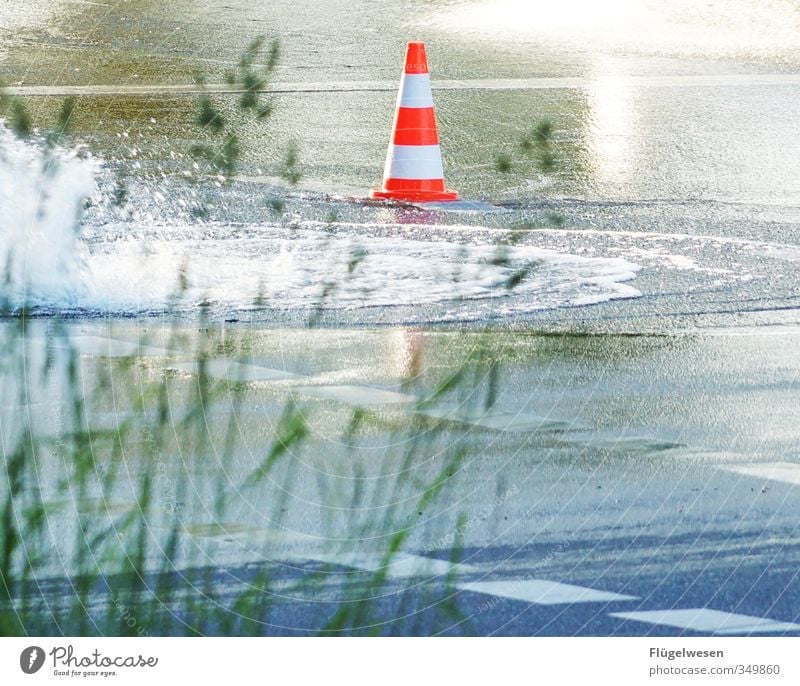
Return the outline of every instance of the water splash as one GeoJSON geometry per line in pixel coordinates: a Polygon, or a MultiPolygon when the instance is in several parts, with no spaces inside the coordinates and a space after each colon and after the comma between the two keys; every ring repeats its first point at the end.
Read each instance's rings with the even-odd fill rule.
{"type": "Polygon", "coordinates": [[[84,201],[94,192],[94,162],[90,159],[83,159],[78,152],[47,148],[43,143],[21,140],[14,136],[0,119],[0,270],[0,301],[14,311],[24,307],[78,305],[82,294],[86,291],[85,270],[86,249],[79,236],[84,201]]]}
{"type": "MultiPolygon", "coordinates": [[[[446,242],[408,236],[409,225],[338,225],[342,235],[328,236],[326,225],[305,221],[300,229],[263,225],[247,227],[201,226],[171,226],[144,242],[116,238],[93,243],[88,263],[92,286],[82,303],[94,311],[126,313],[190,310],[202,302],[223,312],[252,309],[257,298],[265,310],[307,312],[321,305],[331,311],[373,313],[385,318],[394,308],[414,308],[419,316],[442,320],[470,320],[640,296],[627,282],[634,278],[639,266],[620,258],[584,257],[528,246],[512,247],[499,259],[496,245],[446,242]],[[178,272],[183,265],[185,284],[180,299],[173,300],[177,290],[178,272]],[[380,229],[389,233],[390,237],[369,236],[365,241],[357,235],[380,229]],[[513,290],[508,285],[521,272],[524,276],[513,290]]],[[[465,240],[471,235],[470,227],[461,227],[465,240]]]]}
{"type": "Polygon", "coordinates": [[[156,203],[168,212],[160,217],[147,202],[157,191],[136,194],[121,216],[109,199],[109,169],[75,151],[48,148],[42,141],[22,141],[0,126],[0,264],[6,268],[0,298],[13,311],[25,307],[38,314],[62,313],[80,316],[184,313],[191,316],[200,304],[222,315],[238,311],[290,312],[304,316],[320,307],[361,319],[386,322],[412,316],[428,321],[481,320],[554,308],[583,305],[640,296],[630,284],[639,267],[625,259],[579,256],[531,246],[515,246],[499,257],[493,238],[477,236],[486,229],[466,226],[448,227],[453,236],[443,238],[431,226],[367,221],[331,224],[312,221],[234,223],[227,220],[188,222],[171,214],[179,196],[169,192],[156,203]],[[85,200],[92,196],[92,210],[84,212],[85,200]]]}

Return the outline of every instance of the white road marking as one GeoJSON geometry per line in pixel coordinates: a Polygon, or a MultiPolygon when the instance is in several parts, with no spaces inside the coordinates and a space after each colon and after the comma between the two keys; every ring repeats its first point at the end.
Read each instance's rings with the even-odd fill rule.
{"type": "Polygon", "coordinates": [[[506,208],[488,203],[484,201],[462,199],[462,200],[442,202],[415,202],[409,203],[416,207],[426,210],[436,210],[454,212],[470,212],[474,211],[487,212],[508,212],[506,208]]]}
{"type": "Polygon", "coordinates": [[[511,580],[467,583],[458,585],[458,589],[479,593],[528,602],[533,604],[548,605],[596,602],[627,601],[639,599],[637,597],[619,594],[575,585],[567,584],[540,579],[511,580]]]}
{"type": "Polygon", "coordinates": [[[383,389],[365,386],[331,385],[329,386],[300,386],[296,389],[299,394],[318,398],[331,399],[354,405],[406,404],[416,402],[417,398],[413,396],[383,389]]]}
{"type": "Polygon", "coordinates": [[[572,438],[565,442],[574,445],[580,445],[594,449],[632,454],[646,454],[656,452],[679,450],[686,447],[682,444],[646,436],[605,436],[600,433],[583,438],[572,438]]]}
{"type": "MultiPolygon", "coordinates": [[[[356,552],[324,552],[313,549],[314,544],[319,542],[318,538],[307,534],[239,523],[188,524],[183,531],[195,538],[218,540],[237,544],[244,548],[266,544],[288,548],[278,553],[284,561],[312,561],[350,568],[375,574],[384,567],[386,557],[380,553],[356,552]]],[[[397,553],[391,557],[386,568],[386,578],[394,579],[423,578],[429,579],[444,578],[450,575],[462,576],[478,571],[469,565],[402,553],[397,553]]]]}
{"type": "Polygon", "coordinates": [[[677,449],[670,453],[670,457],[708,463],[718,462],[725,463],[729,463],[733,461],[743,461],[747,459],[745,455],[740,453],[712,450],[687,448],[683,449],[677,449]]]}
{"type": "Polygon", "coordinates": [[[755,463],[739,465],[722,465],[723,469],[747,476],[778,481],[794,485],[800,485],[800,464],[796,463],[782,462],[775,462],[771,463],[755,463]]]}
{"type": "MultiPolygon", "coordinates": [[[[470,566],[437,559],[399,553],[392,556],[386,569],[386,577],[395,579],[417,577],[445,577],[451,574],[463,575],[477,571],[470,566]]],[[[376,572],[383,567],[385,557],[380,553],[304,553],[303,558],[348,567],[370,572],[376,572]]]]}
{"type": "MultiPolygon", "coordinates": [[[[114,95],[137,96],[172,95],[189,95],[204,92],[219,94],[242,92],[242,88],[225,84],[208,84],[202,89],[195,84],[94,84],[79,86],[58,85],[20,86],[9,87],[5,90],[11,95],[24,97],[47,96],[93,96],[114,95]]],[[[626,80],[631,87],[704,87],[800,85],[800,74],[768,74],[761,74],[676,75],[630,76],[626,80]]],[[[434,80],[432,90],[538,90],[561,89],[588,90],[596,87],[595,80],[578,77],[541,77],[537,78],[434,80]]],[[[274,93],[357,92],[397,92],[397,81],[359,81],[287,82],[271,84],[267,91],[274,93]]]]}
{"type": "Polygon", "coordinates": [[[189,535],[198,538],[217,539],[236,543],[244,547],[250,544],[256,545],[273,544],[302,544],[307,545],[314,542],[314,537],[298,532],[293,532],[274,528],[253,526],[248,524],[223,522],[221,523],[188,524],[183,527],[183,531],[189,535]]]}
{"type": "Polygon", "coordinates": [[[136,342],[123,341],[99,336],[85,335],[71,337],[69,341],[55,340],[55,346],[62,347],[72,346],[82,355],[89,355],[105,357],[164,356],[170,354],[166,349],[141,344],[136,342]]]}
{"type": "Polygon", "coordinates": [[[612,617],[658,625],[663,625],[700,632],[704,632],[723,635],[776,632],[800,631],[800,625],[775,620],[725,612],[703,608],[634,612],[609,613],[612,617]]]}
{"type": "Polygon", "coordinates": [[[419,414],[434,418],[474,425],[495,430],[521,433],[537,431],[558,431],[573,430],[582,428],[573,421],[551,418],[530,414],[509,412],[496,409],[484,410],[445,405],[420,410],[419,414]]]}
{"type": "Polygon", "coordinates": [[[139,511],[141,508],[139,503],[135,501],[121,501],[103,498],[102,497],[92,498],[87,497],[77,500],[71,500],[65,499],[48,501],[44,503],[45,507],[50,510],[70,510],[74,509],[78,513],[86,515],[88,514],[100,516],[108,515],[113,517],[139,511]]]}
{"type": "MultiPolygon", "coordinates": [[[[206,362],[205,371],[211,377],[227,381],[235,382],[272,381],[295,380],[305,377],[287,371],[238,362],[225,358],[216,358],[206,362]]],[[[198,362],[191,361],[169,364],[170,368],[193,374],[198,374],[198,362]]]]}

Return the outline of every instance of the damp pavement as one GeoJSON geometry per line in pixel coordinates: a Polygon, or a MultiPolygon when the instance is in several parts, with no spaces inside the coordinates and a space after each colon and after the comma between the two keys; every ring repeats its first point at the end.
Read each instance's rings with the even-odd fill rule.
{"type": "MultiPolygon", "coordinates": [[[[203,453],[188,453],[179,440],[162,445],[148,522],[154,536],[178,518],[196,562],[181,571],[180,583],[211,567],[220,598],[235,597],[265,566],[278,586],[265,632],[290,635],[311,633],[345,604],[368,598],[385,632],[551,635],[702,635],[797,634],[799,625],[797,517],[800,471],[795,440],[798,361],[793,351],[798,334],[772,328],[672,336],[576,335],[405,330],[389,328],[353,330],[254,329],[236,353],[212,355],[205,368],[216,389],[202,420],[213,438],[203,453]],[[311,434],[262,484],[245,486],[248,476],[257,468],[290,399],[301,411],[311,434]],[[459,394],[434,398],[437,382],[477,348],[500,370],[493,382],[486,376],[459,394]],[[448,476],[441,497],[420,508],[420,485],[436,478],[453,449],[467,449],[465,462],[448,476]],[[411,529],[402,551],[387,562],[382,549],[389,536],[411,529]],[[341,433],[357,408],[370,428],[347,439],[341,433]],[[443,621],[438,606],[443,597],[454,598],[461,615],[443,621]],[[224,516],[214,514],[220,486],[230,495],[224,516]],[[295,585],[307,574],[325,572],[314,588],[295,585]],[[186,469],[193,488],[179,497],[177,483],[186,469]],[[386,579],[377,598],[370,582],[381,569],[386,579]],[[237,429],[232,444],[223,440],[232,421],[237,429]],[[415,415],[414,429],[396,430],[415,415]]],[[[157,425],[157,414],[142,406],[141,388],[167,373],[170,420],[179,428],[199,375],[186,329],[182,349],[151,328],[149,340],[139,343],[137,326],[115,323],[74,324],[71,339],[79,352],[81,385],[91,389],[101,373],[118,378],[137,360],[136,380],[86,398],[85,423],[99,432],[157,425]]],[[[110,494],[86,494],[72,506],[112,524],[137,509],[136,480],[152,465],[137,430],[124,437],[126,470],[110,494]]],[[[29,401],[43,433],[57,439],[64,420],[51,387],[29,401]]],[[[60,459],[52,452],[42,458],[43,494],[55,509],[64,498],[55,489],[60,459]]],[[[27,344],[35,352],[45,329],[34,328],[27,344]]]]}

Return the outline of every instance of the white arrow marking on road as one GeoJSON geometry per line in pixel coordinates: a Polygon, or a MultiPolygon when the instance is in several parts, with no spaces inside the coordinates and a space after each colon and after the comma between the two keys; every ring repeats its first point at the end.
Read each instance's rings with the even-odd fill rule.
{"type": "Polygon", "coordinates": [[[619,594],[580,586],[538,579],[525,579],[511,580],[467,583],[458,585],[458,589],[544,605],[568,604],[594,602],[605,602],[637,600],[637,597],[619,594]]]}
{"type": "Polygon", "coordinates": [[[676,610],[664,610],[637,612],[609,613],[612,617],[658,625],[663,625],[695,631],[724,635],[729,634],[740,634],[795,631],[800,631],[800,625],[770,619],[731,613],[703,608],[676,610]]]}
{"type": "Polygon", "coordinates": [[[747,476],[755,477],[770,480],[780,481],[794,485],[800,485],[800,464],[785,462],[774,462],[772,463],[755,463],[740,465],[723,465],[723,469],[747,476]]]}

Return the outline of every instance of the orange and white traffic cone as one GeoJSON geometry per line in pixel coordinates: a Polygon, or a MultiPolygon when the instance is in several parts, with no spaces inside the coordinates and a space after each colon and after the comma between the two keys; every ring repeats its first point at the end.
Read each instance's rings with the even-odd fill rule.
{"type": "Polygon", "coordinates": [[[401,79],[394,122],[384,170],[382,188],[370,190],[370,198],[430,202],[458,200],[458,193],[445,187],[441,153],[433,103],[429,72],[424,42],[408,42],[405,67],[401,79]]]}

